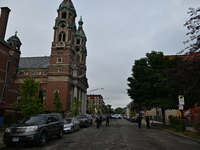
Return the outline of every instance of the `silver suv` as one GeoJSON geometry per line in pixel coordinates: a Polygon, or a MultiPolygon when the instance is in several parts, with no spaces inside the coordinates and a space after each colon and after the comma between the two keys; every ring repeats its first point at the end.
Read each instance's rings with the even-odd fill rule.
{"type": "Polygon", "coordinates": [[[40,146],[44,146],[46,143],[49,137],[54,136],[56,135],[59,139],[63,138],[63,119],[61,115],[57,113],[52,113],[48,114],[41,114],[25,117],[20,123],[8,128],[7,127],[3,136],[3,141],[7,148],[8,147],[12,147],[18,144],[23,143],[35,143],[39,145],[40,146]]]}
{"type": "Polygon", "coordinates": [[[91,116],[92,115],[85,114],[83,115],[78,115],[76,118],[80,123],[81,128],[82,126],[87,127],[93,124],[93,120],[91,116]]]}

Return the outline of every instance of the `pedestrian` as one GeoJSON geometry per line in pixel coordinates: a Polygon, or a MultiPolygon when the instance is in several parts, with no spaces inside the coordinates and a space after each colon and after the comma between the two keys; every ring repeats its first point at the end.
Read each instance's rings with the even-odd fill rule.
{"type": "Polygon", "coordinates": [[[145,118],[146,122],[147,129],[151,128],[150,127],[150,119],[148,115],[148,113],[145,118]]]}
{"type": "Polygon", "coordinates": [[[138,127],[141,128],[142,115],[143,114],[139,114],[139,116],[137,118],[138,127]]]}
{"type": "Polygon", "coordinates": [[[106,126],[109,126],[109,122],[110,116],[111,115],[107,114],[106,119],[106,126]]]}
{"type": "Polygon", "coordinates": [[[100,124],[100,119],[98,115],[96,118],[96,122],[95,120],[97,126],[95,127],[99,128],[100,124]]]}
{"type": "Polygon", "coordinates": [[[100,117],[100,125],[102,128],[102,116],[100,115],[99,119],[100,117]]]}

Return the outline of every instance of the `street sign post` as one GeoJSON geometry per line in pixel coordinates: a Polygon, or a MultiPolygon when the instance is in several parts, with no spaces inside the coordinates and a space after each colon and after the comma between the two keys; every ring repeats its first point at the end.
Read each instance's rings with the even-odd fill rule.
{"type": "MultiPolygon", "coordinates": [[[[183,117],[183,112],[184,106],[182,105],[186,104],[184,102],[184,96],[182,95],[178,95],[179,105],[178,104],[179,108],[179,111],[180,109],[182,119],[183,119],[184,115],[183,117]]],[[[184,121],[182,120],[182,132],[184,132],[185,131],[184,126],[184,121]]]]}
{"type": "Polygon", "coordinates": [[[184,96],[183,95],[179,95],[178,97],[179,101],[179,105],[184,105],[184,96]]]}

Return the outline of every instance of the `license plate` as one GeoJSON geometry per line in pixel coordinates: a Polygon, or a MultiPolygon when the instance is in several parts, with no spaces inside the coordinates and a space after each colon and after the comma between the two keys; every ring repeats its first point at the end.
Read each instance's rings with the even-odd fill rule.
{"type": "Polygon", "coordinates": [[[14,142],[18,142],[19,141],[19,137],[13,137],[12,140],[14,142]]]}

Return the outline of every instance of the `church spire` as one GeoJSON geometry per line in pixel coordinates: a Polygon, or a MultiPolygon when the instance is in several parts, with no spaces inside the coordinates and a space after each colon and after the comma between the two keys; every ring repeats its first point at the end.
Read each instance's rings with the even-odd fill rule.
{"type": "Polygon", "coordinates": [[[81,15],[79,22],[78,21],[79,26],[78,29],[80,30],[84,29],[82,27],[83,24],[82,17],[81,15]]]}

